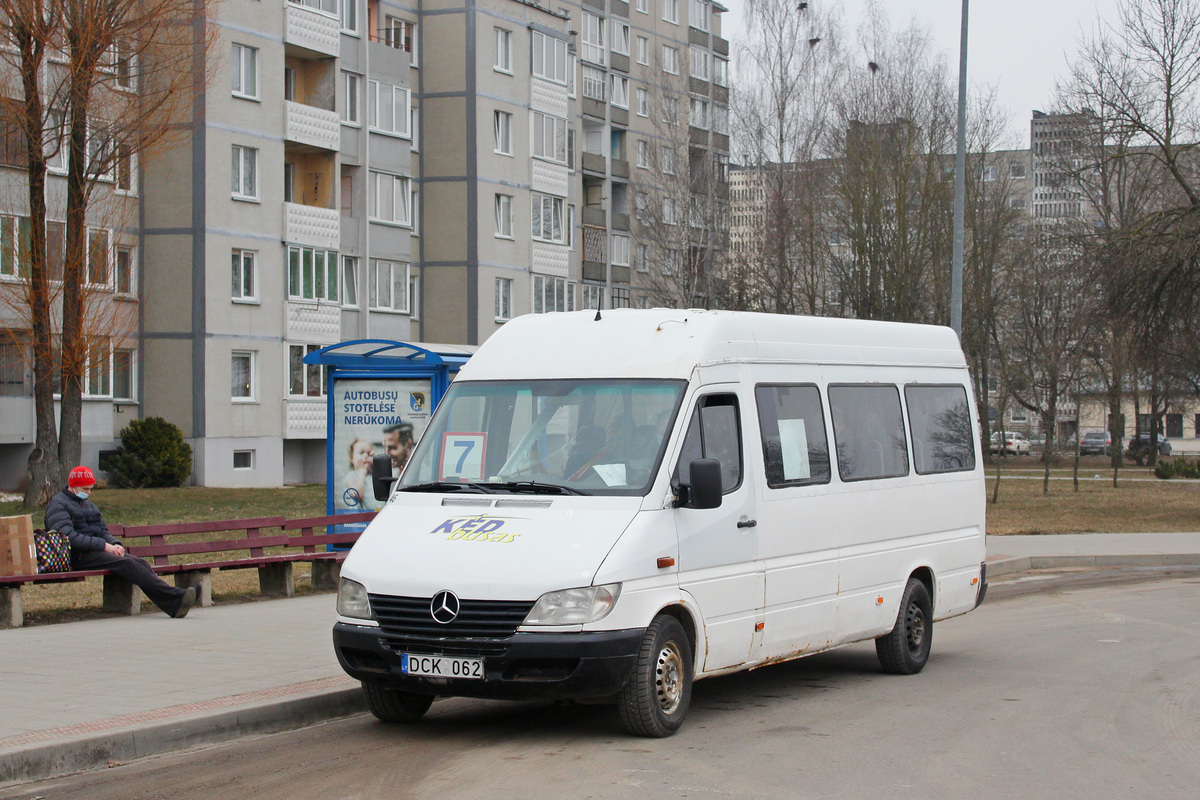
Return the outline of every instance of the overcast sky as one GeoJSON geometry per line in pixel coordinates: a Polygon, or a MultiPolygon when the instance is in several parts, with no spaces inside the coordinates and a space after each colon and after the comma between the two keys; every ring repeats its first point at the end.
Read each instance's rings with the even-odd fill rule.
{"type": "MultiPolygon", "coordinates": [[[[982,84],[996,87],[998,104],[1008,112],[1013,130],[1028,147],[1029,121],[1033,109],[1046,110],[1051,101],[1056,77],[1066,74],[1068,54],[1073,59],[1079,35],[1090,30],[1098,15],[1116,23],[1117,0],[971,0],[968,21],[968,92],[972,92],[982,84]]],[[[914,18],[931,30],[937,48],[943,52],[956,82],[958,66],[962,0],[881,0],[894,29],[902,27],[914,18]]],[[[747,0],[720,0],[731,11],[723,16],[723,35],[732,40],[741,34],[741,15],[747,0]]],[[[849,29],[856,27],[867,0],[841,0],[849,29]]],[[[838,0],[810,0],[814,8],[834,6],[838,0]]]]}

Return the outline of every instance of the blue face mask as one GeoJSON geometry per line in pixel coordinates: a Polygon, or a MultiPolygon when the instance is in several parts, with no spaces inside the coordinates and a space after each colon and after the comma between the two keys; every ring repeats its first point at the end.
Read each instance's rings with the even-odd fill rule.
{"type": "Polygon", "coordinates": [[[83,500],[87,500],[90,495],[90,490],[77,489],[73,492],[77,497],[83,500]]]}

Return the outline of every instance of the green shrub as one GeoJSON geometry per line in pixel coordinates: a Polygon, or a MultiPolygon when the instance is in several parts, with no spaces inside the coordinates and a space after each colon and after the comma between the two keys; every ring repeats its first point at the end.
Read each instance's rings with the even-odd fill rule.
{"type": "Polygon", "coordinates": [[[1179,457],[1173,460],[1160,459],[1156,465],[1154,473],[1160,479],[1182,478],[1187,479],[1193,479],[1200,478],[1200,459],[1195,463],[1188,462],[1185,457],[1179,457]]]}
{"type": "Polygon", "coordinates": [[[132,421],[121,433],[122,447],[108,458],[101,467],[110,473],[110,482],[117,487],[136,488],[176,487],[183,484],[192,471],[192,448],[184,441],[180,428],[159,417],[151,417],[132,421]]]}

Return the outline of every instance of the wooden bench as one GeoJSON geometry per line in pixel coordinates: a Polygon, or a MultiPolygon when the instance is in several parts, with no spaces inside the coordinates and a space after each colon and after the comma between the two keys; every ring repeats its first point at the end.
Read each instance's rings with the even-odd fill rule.
{"type": "MultiPolygon", "coordinates": [[[[176,586],[196,586],[198,606],[212,605],[211,572],[216,569],[258,568],[261,594],[273,596],[294,596],[293,564],[301,561],[313,564],[312,585],[316,591],[336,590],[341,564],[360,532],[316,533],[317,528],[335,524],[368,522],[376,512],[359,513],[288,520],[280,517],[136,526],[109,525],[110,532],[126,543],[131,554],[146,559],[158,575],[172,575],[176,586]],[[226,534],[220,538],[208,538],[203,534],[226,534]],[[348,549],[328,550],[339,545],[348,549]]],[[[19,589],[25,584],[79,581],[94,576],[103,576],[103,611],[137,615],[141,608],[141,592],[137,587],[102,569],[19,576],[0,577],[0,628],[23,625],[23,607],[19,589]]]]}

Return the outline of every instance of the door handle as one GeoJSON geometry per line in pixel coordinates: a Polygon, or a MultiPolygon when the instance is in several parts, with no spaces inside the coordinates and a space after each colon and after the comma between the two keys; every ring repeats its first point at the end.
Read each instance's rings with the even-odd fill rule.
{"type": "Polygon", "coordinates": [[[756,527],[758,521],[754,520],[742,520],[735,523],[739,529],[756,527]]]}

